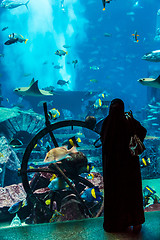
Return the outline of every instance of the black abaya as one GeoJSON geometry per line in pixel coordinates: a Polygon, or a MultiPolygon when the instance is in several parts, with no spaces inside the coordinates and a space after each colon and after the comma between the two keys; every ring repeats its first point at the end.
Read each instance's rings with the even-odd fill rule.
{"type": "MultiPolygon", "coordinates": [[[[104,222],[103,226],[106,231],[111,232],[122,231],[129,226],[132,226],[144,223],[145,220],[144,215],[143,206],[142,187],[140,167],[139,161],[139,157],[135,157],[131,156],[129,149],[129,143],[132,132],[130,129],[130,125],[124,114],[124,106],[122,100],[116,99],[118,101],[113,102],[110,107],[110,112],[108,117],[104,120],[101,131],[102,149],[103,170],[104,186],[104,222]]],[[[137,120],[133,119],[137,135],[143,140],[146,134],[146,130],[137,120]]]]}

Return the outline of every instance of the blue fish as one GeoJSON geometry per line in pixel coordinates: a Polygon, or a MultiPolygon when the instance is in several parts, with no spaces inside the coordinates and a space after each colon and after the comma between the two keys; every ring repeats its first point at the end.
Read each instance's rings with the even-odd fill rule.
{"type": "Polygon", "coordinates": [[[64,189],[66,185],[65,181],[61,178],[57,177],[58,178],[54,178],[50,183],[48,186],[49,189],[53,191],[60,190],[60,189],[64,189]]]}
{"type": "Polygon", "coordinates": [[[26,199],[24,200],[22,200],[14,204],[8,209],[9,213],[13,214],[18,212],[19,211],[21,207],[23,207],[27,205],[27,203],[26,199]]]}
{"type": "Polygon", "coordinates": [[[99,190],[98,186],[91,188],[89,188],[83,192],[82,196],[81,194],[81,198],[82,198],[87,201],[90,202],[96,201],[100,201],[102,198],[102,194],[99,190]]]}

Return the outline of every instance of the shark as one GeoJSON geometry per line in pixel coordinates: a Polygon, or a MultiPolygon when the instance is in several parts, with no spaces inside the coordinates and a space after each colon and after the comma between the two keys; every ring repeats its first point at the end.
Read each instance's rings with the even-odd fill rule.
{"type": "Polygon", "coordinates": [[[22,87],[16,88],[13,90],[16,94],[24,97],[28,96],[33,97],[51,96],[55,95],[53,93],[53,92],[48,91],[39,89],[38,86],[38,80],[36,80],[35,82],[34,77],[31,81],[29,86],[27,87],[22,87]]]}
{"type": "Polygon", "coordinates": [[[150,86],[150,87],[159,88],[160,90],[160,74],[156,79],[152,78],[142,78],[137,81],[143,85],[150,86]]]}

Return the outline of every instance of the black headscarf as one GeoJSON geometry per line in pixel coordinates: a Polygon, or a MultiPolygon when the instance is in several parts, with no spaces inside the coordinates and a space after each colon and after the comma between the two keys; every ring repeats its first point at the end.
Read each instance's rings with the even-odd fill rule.
{"type": "Polygon", "coordinates": [[[121,99],[115,98],[117,99],[113,99],[111,102],[109,112],[109,116],[112,118],[120,118],[124,117],[124,103],[121,99]]]}
{"type": "Polygon", "coordinates": [[[112,100],[110,105],[109,114],[105,119],[102,125],[101,134],[102,145],[103,151],[107,151],[107,149],[111,149],[114,144],[113,144],[115,141],[118,135],[119,130],[120,130],[125,118],[124,107],[124,102],[120,99],[117,98],[112,100]]]}

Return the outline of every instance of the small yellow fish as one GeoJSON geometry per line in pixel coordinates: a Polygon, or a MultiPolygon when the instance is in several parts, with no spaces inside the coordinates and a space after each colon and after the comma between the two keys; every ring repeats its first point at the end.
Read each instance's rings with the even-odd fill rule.
{"type": "Polygon", "coordinates": [[[100,98],[96,100],[94,104],[94,108],[97,109],[101,107],[102,106],[102,102],[100,98]]]}
{"type": "Polygon", "coordinates": [[[91,79],[90,82],[97,83],[99,81],[95,79],[91,79]]]}
{"type": "Polygon", "coordinates": [[[53,120],[55,120],[60,117],[60,112],[56,109],[54,108],[50,110],[48,114],[49,118],[53,120]]]}
{"type": "Polygon", "coordinates": [[[77,140],[80,144],[81,140],[80,137],[79,139],[78,137],[77,140]]]}
{"type": "Polygon", "coordinates": [[[57,179],[57,177],[54,173],[50,179],[50,181],[54,180],[56,177],[57,179]]]}
{"type": "Polygon", "coordinates": [[[94,174],[90,173],[91,174],[88,174],[86,178],[92,180],[94,179],[94,174]]]}
{"type": "Polygon", "coordinates": [[[142,157],[142,161],[145,167],[146,165],[147,167],[147,163],[145,159],[143,158],[142,157]]]}
{"type": "Polygon", "coordinates": [[[4,156],[0,151],[0,157],[4,157],[4,156]]]}
{"type": "Polygon", "coordinates": [[[29,166],[29,169],[36,169],[32,166],[29,166]]]}
{"type": "Polygon", "coordinates": [[[46,206],[47,205],[50,205],[51,201],[51,199],[49,199],[45,201],[46,206]]]}
{"type": "Polygon", "coordinates": [[[96,195],[94,187],[91,191],[92,196],[96,199],[96,195]]]}
{"type": "Polygon", "coordinates": [[[80,136],[84,134],[80,132],[78,132],[78,133],[76,134],[80,136]]]}
{"type": "Polygon", "coordinates": [[[75,137],[69,139],[69,144],[70,142],[71,146],[75,146],[78,147],[77,144],[77,142],[81,142],[81,139],[79,138],[75,139],[75,137]]]}

